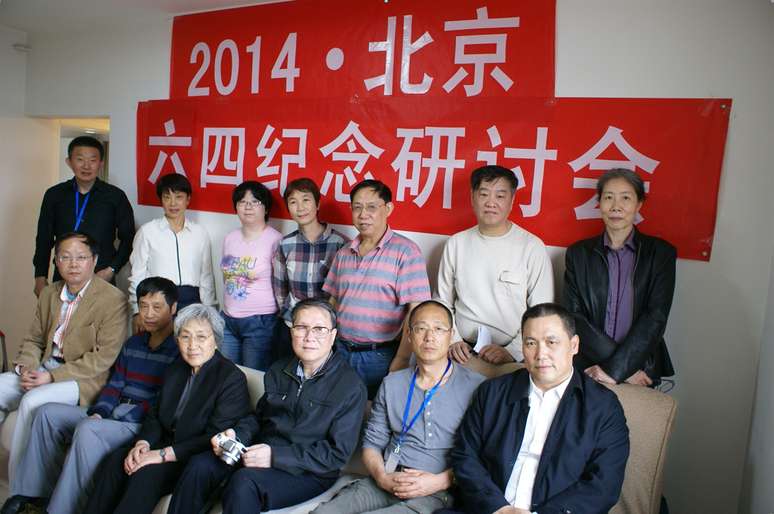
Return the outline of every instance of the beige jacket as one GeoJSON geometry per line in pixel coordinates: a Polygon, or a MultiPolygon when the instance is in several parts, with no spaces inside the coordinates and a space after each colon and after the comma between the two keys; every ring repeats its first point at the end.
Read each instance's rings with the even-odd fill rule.
{"type": "MultiPolygon", "coordinates": [[[[80,405],[85,406],[93,403],[108,377],[110,368],[114,362],[127,336],[128,324],[128,313],[126,296],[120,290],[95,275],[85,292],[69,322],[64,335],[62,347],[65,363],[51,372],[55,382],[74,380],[78,383],[80,395],[80,405]]],[[[52,354],[53,337],[57,327],[62,303],[60,296],[65,281],[59,281],[48,286],[41,292],[32,326],[23,340],[19,353],[13,364],[34,370],[52,354]]]]}

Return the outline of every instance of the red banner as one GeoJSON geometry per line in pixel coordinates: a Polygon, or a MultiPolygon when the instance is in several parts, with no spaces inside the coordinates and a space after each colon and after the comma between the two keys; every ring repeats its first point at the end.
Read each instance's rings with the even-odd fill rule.
{"type": "Polygon", "coordinates": [[[440,98],[554,96],[555,1],[548,0],[388,0],[340,0],[334,1],[298,0],[288,2],[175,17],[173,28],[172,51],[171,98],[204,97],[251,98],[278,98],[288,101],[339,97],[357,101],[393,97],[423,97],[440,98]]]}
{"type": "Polygon", "coordinates": [[[675,243],[682,258],[709,260],[714,230],[718,187],[731,101],[719,99],[593,99],[571,98],[470,98],[465,100],[415,97],[370,99],[287,99],[189,99],[143,102],[138,107],[138,192],[140,204],[159,205],[153,186],[160,175],[173,172],[186,174],[194,186],[192,209],[233,213],[230,197],[233,186],[245,180],[259,180],[277,193],[278,207],[271,215],[288,218],[278,195],[288,181],[305,175],[316,180],[323,192],[321,218],[336,223],[351,224],[347,194],[354,183],[367,177],[376,177],[391,186],[397,206],[389,221],[393,228],[450,235],[474,224],[468,185],[470,170],[486,163],[498,163],[514,170],[520,183],[511,219],[552,245],[563,246],[602,231],[593,187],[602,170],[622,166],[636,169],[645,180],[650,195],[641,212],[641,230],[675,243]]]}

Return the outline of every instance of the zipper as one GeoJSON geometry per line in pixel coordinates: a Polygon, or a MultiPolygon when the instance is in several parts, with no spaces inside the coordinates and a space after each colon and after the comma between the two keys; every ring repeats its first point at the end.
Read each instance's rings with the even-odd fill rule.
{"type": "Polygon", "coordinates": [[[176,257],[178,272],[179,279],[178,284],[178,286],[182,286],[182,277],[179,252],[179,247],[177,234],[173,232],[174,238],[175,236],[176,253],[176,257]]]}

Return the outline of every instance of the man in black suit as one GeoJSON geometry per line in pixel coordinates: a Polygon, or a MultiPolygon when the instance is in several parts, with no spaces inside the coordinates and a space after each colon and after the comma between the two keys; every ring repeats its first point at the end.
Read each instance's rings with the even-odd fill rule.
{"type": "Polygon", "coordinates": [[[223,514],[267,511],[297,504],[322,493],[333,484],[356,447],[367,399],[366,386],[334,346],[336,335],[336,312],[326,300],[307,298],[293,308],[291,334],[294,355],[275,362],[264,377],[265,391],[254,412],[223,432],[225,436],[236,438],[248,448],[234,467],[220,460],[221,450],[214,436],[211,441],[213,450],[193,457],[181,477],[174,492],[168,514],[187,514],[201,512],[208,498],[221,482],[228,480],[223,496],[223,514]]]}
{"type": "Polygon", "coordinates": [[[619,498],[629,451],[629,437],[623,410],[614,393],[573,368],[573,357],[578,351],[579,338],[575,333],[574,320],[567,310],[557,304],[545,303],[528,308],[522,319],[522,342],[526,368],[488,381],[480,386],[459,428],[457,442],[451,454],[452,462],[463,510],[468,513],[527,514],[531,512],[548,513],[607,513],[619,498]]]}

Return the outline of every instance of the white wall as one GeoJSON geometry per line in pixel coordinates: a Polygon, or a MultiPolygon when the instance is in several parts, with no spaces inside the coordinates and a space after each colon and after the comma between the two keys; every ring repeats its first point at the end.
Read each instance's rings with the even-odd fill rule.
{"type": "MultiPolygon", "coordinates": [[[[774,79],[774,5],[764,0],[619,0],[557,1],[557,96],[665,97],[733,97],[734,103],[720,194],[718,220],[712,262],[679,261],[675,302],[667,335],[678,373],[674,394],[681,405],[669,455],[666,492],[674,513],[729,513],[737,510],[749,426],[755,375],[771,269],[772,246],[770,193],[774,182],[768,167],[774,160],[774,103],[769,96],[774,79]]],[[[51,116],[111,116],[111,180],[136,200],[135,171],[135,112],[137,100],[167,97],[169,75],[170,21],[160,20],[157,25],[126,28],[126,32],[87,33],[64,36],[29,37],[34,49],[28,67],[27,114],[51,116]],[[78,66],[72,66],[72,55],[78,55],[78,66]]],[[[216,242],[237,223],[233,216],[198,212],[196,218],[207,226],[216,242]]],[[[414,234],[435,271],[443,237],[414,234]]],[[[138,207],[135,212],[139,224],[159,214],[155,208],[138,207]]],[[[559,265],[563,251],[554,249],[554,260],[559,265]]]]}
{"type": "Polygon", "coordinates": [[[35,234],[38,211],[43,192],[55,181],[58,128],[56,123],[43,120],[34,120],[23,118],[26,74],[26,54],[13,50],[11,44],[26,42],[26,33],[0,26],[0,125],[0,175],[3,185],[0,190],[0,330],[6,333],[10,356],[14,355],[21,339],[28,328],[30,317],[34,307],[32,260],[34,249],[34,239],[23,234],[35,234]]]}
{"type": "Polygon", "coordinates": [[[27,36],[24,32],[0,25],[0,70],[3,70],[0,74],[0,116],[16,116],[23,115],[24,111],[25,86],[26,76],[26,53],[13,49],[11,45],[18,44],[25,45],[27,36]]]}
{"type": "MultiPolygon", "coordinates": [[[[774,512],[774,490],[771,486],[771,480],[774,475],[774,447],[771,443],[774,429],[774,397],[771,393],[774,389],[774,273],[769,283],[769,296],[765,319],[758,371],[757,384],[748,452],[739,511],[743,513],[767,513],[774,512]]],[[[771,264],[774,268],[774,258],[771,264]]]]}

